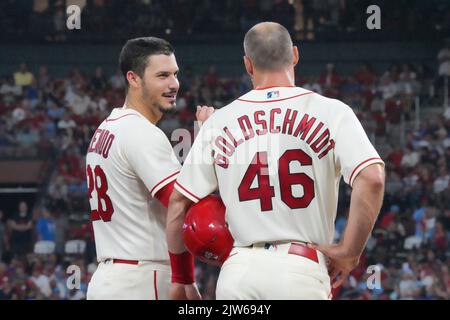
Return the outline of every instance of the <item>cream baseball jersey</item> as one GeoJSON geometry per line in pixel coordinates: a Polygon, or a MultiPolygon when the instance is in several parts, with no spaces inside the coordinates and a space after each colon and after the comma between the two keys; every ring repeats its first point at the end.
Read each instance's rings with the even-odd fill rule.
{"type": "Polygon", "coordinates": [[[154,196],[159,190],[177,177],[180,165],[165,134],[137,111],[125,107],[114,109],[108,118],[103,121],[94,134],[90,143],[86,159],[86,170],[91,210],[98,262],[111,258],[133,260],[168,260],[167,246],[165,236],[166,210],[154,196]]]}
{"type": "Polygon", "coordinates": [[[330,99],[298,87],[273,87],[251,91],[216,112],[205,122],[188,155],[175,184],[176,189],[195,202],[218,189],[226,207],[226,219],[237,246],[247,246],[258,242],[281,241],[300,241],[327,244],[332,243],[338,196],[338,188],[341,177],[350,185],[361,170],[374,163],[383,163],[351,108],[338,100],[330,99]]]}

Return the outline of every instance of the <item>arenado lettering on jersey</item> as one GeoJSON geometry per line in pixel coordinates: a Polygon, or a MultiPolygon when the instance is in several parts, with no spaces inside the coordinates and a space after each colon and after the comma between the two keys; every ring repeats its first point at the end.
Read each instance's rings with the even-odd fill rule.
{"type": "Polygon", "coordinates": [[[335,147],[335,141],[330,138],[330,132],[328,128],[324,127],[324,123],[307,114],[299,115],[299,111],[287,108],[283,112],[281,108],[274,108],[267,112],[262,110],[258,110],[253,113],[253,117],[244,115],[236,119],[241,130],[242,136],[240,137],[233,135],[227,127],[223,127],[223,134],[216,137],[214,144],[224,153],[215,153],[214,158],[214,162],[218,165],[226,169],[229,163],[229,157],[233,156],[236,149],[245,141],[252,139],[256,136],[266,135],[267,133],[278,134],[287,134],[298,138],[306,142],[314,153],[318,155],[318,159],[322,159],[331,150],[335,147]],[[275,126],[275,119],[284,117],[283,124],[275,126]]]}
{"type": "Polygon", "coordinates": [[[95,133],[94,134],[88,149],[88,153],[92,153],[90,152],[96,153],[100,155],[104,158],[108,158],[109,152],[115,137],[114,134],[110,133],[109,130],[103,129],[97,129],[95,133]]]}

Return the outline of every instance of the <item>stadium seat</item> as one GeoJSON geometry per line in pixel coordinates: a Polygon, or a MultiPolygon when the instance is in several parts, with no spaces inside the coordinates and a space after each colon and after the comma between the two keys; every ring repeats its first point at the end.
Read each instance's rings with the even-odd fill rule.
{"type": "Polygon", "coordinates": [[[86,241],[82,240],[69,240],[71,241],[67,241],[65,245],[65,253],[68,254],[82,254],[85,252],[86,246],[86,241]]]}
{"type": "Polygon", "coordinates": [[[404,249],[408,250],[412,250],[414,247],[419,249],[422,243],[422,238],[420,237],[415,236],[411,236],[407,238],[406,238],[404,242],[404,249]]]}
{"type": "Polygon", "coordinates": [[[50,254],[54,253],[55,249],[55,242],[51,241],[39,241],[35,243],[34,248],[34,253],[37,254],[50,254]]]}

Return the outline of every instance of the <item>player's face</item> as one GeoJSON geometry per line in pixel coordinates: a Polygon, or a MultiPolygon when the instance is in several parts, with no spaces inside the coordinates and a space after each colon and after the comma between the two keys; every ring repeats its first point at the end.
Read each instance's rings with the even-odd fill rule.
{"type": "Polygon", "coordinates": [[[176,105],[176,97],[179,87],[179,82],[177,78],[179,69],[174,55],[167,55],[161,54],[159,55],[152,55],[149,59],[142,81],[142,96],[143,100],[149,103],[151,107],[156,109],[164,113],[172,111],[176,105]]]}

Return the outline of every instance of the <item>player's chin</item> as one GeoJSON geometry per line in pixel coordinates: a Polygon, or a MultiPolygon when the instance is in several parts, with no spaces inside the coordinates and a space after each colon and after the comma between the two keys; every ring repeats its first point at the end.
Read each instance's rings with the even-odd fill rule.
{"type": "Polygon", "coordinates": [[[175,101],[173,102],[167,103],[160,105],[159,109],[162,113],[167,114],[174,113],[176,110],[176,103],[175,101]]]}

